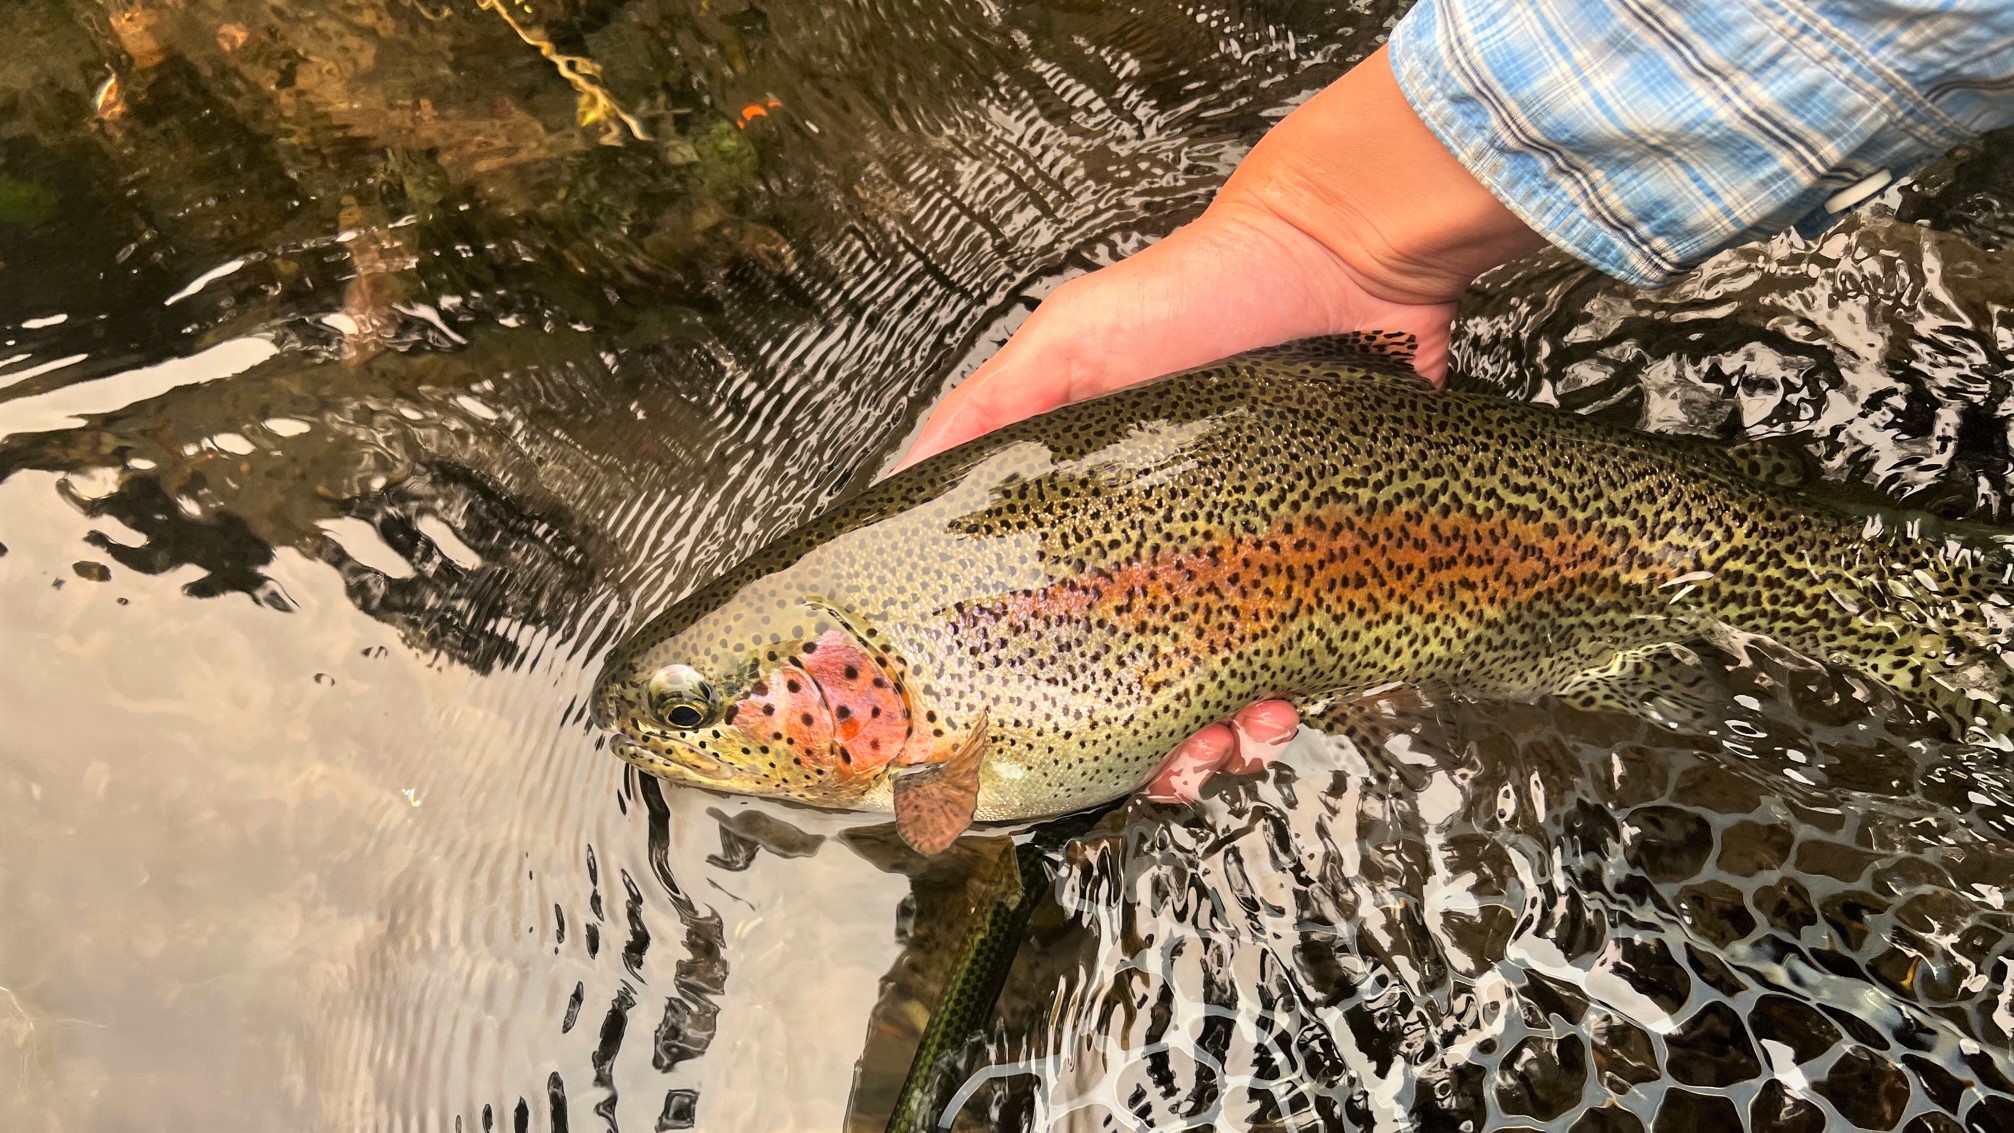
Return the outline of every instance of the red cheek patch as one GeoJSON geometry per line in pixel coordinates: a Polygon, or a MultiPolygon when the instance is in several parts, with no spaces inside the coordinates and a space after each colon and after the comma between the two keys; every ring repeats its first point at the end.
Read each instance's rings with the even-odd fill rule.
{"type": "Polygon", "coordinates": [[[905,696],[890,673],[844,631],[833,629],[803,647],[796,663],[815,681],[833,720],[833,734],[839,747],[841,775],[876,774],[901,752],[911,733],[911,722],[905,696]]]}
{"type": "Polygon", "coordinates": [[[833,717],[812,677],[796,665],[786,663],[767,673],[751,688],[748,695],[737,703],[729,721],[756,737],[759,742],[781,747],[783,753],[811,767],[833,767],[835,760],[833,717]]]}

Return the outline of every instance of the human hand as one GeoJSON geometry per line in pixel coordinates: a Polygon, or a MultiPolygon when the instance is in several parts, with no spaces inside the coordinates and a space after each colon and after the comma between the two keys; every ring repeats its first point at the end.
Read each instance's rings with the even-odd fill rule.
{"type": "MultiPolygon", "coordinates": [[[[1381,49],[1289,116],[1256,146],[1202,217],[1131,258],[1070,281],[1051,294],[1006,345],[936,406],[901,468],[1011,422],[1089,397],[1259,347],[1316,335],[1368,330],[1407,332],[1416,338],[1415,368],[1436,385],[1444,376],[1454,302],[1475,275],[1543,244],[1468,173],[1413,114],[1381,49]]],[[[1256,770],[1297,730],[1298,716],[1286,701],[1266,699],[1178,744],[1146,793],[1163,801],[1192,800],[1213,772],[1256,770]]]]}
{"type": "Polygon", "coordinates": [[[1004,425],[1074,402],[1254,348],[1316,335],[1371,329],[1409,333],[1416,337],[1415,367],[1437,385],[1445,370],[1454,296],[1395,301],[1367,289],[1340,255],[1260,202],[1233,195],[1230,188],[1202,217],[1128,259],[1070,281],[1051,294],[1004,346],[935,407],[901,468],[1004,425]]]}

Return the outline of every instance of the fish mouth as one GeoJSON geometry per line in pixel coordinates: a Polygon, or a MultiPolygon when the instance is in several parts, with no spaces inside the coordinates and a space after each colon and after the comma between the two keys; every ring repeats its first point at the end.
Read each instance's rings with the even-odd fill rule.
{"type": "Polygon", "coordinates": [[[715,757],[670,739],[658,739],[655,745],[643,743],[628,735],[618,734],[612,737],[612,748],[617,757],[647,773],[674,778],[694,778],[710,783],[724,783],[735,777],[733,769],[715,757]]]}

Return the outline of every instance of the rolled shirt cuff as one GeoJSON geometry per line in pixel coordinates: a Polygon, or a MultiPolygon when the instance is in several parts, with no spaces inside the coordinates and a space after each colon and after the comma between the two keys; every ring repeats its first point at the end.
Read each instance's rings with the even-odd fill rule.
{"type": "Polygon", "coordinates": [[[1397,81],[1416,113],[1458,160],[1527,225],[1570,254],[1618,278],[1647,287],[1664,284],[1723,248],[1795,227],[1809,232],[1891,179],[1913,171],[2006,114],[2006,102],[1972,103],[1965,122],[1934,103],[1843,29],[1818,17],[1799,0],[1724,0],[1710,5],[1658,0],[1421,0],[1394,29],[1389,55],[1397,81]]]}

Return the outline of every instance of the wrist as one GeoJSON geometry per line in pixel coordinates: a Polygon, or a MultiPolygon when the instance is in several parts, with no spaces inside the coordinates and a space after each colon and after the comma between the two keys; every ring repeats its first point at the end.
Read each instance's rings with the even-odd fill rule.
{"type": "Polygon", "coordinates": [[[1262,139],[1227,184],[1211,210],[1250,218],[1259,215],[1290,227],[1322,246],[1363,290],[1388,302],[1413,304],[1450,302],[1481,272],[1545,246],[1545,241],[1520,221],[1449,152],[1417,116],[1403,96],[1382,48],[1292,113],[1262,139]]]}

